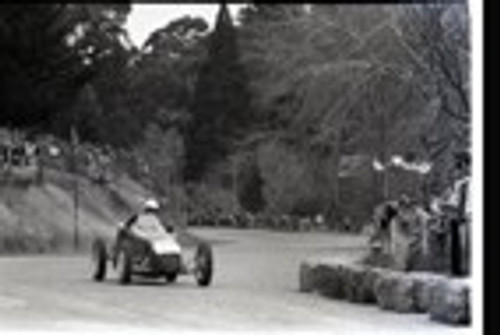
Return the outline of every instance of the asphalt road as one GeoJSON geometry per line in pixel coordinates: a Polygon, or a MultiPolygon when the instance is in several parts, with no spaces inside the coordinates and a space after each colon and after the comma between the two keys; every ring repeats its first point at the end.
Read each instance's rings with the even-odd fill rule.
{"type": "Polygon", "coordinates": [[[120,286],[113,277],[100,284],[90,279],[90,258],[82,256],[21,256],[0,258],[0,331],[58,331],[138,331],[179,331],[196,332],[213,331],[288,332],[292,331],[337,334],[461,334],[471,333],[468,329],[455,328],[430,321],[426,315],[398,314],[380,310],[376,307],[327,299],[320,296],[298,292],[298,271],[300,261],[310,255],[335,253],[352,255],[360,250],[364,238],[350,235],[311,233],[280,233],[261,230],[197,229],[194,233],[213,242],[215,261],[215,273],[213,285],[207,288],[199,288],[192,277],[180,277],[175,284],[167,284],[161,280],[139,280],[128,286],[120,286]]]}

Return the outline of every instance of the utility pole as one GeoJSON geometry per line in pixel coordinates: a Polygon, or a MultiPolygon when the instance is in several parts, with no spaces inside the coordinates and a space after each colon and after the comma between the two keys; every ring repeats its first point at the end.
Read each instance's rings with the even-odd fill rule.
{"type": "Polygon", "coordinates": [[[79,199],[79,186],[78,181],[77,160],[77,156],[78,144],[79,140],[75,125],[71,129],[71,135],[72,157],[72,166],[74,181],[73,185],[74,187],[73,191],[74,199],[74,227],[73,242],[75,250],[78,250],[79,244],[79,219],[78,215],[79,199]]]}

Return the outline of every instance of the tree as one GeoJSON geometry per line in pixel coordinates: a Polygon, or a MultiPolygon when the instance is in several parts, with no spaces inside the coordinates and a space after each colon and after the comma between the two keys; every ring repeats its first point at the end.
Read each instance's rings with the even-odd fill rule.
{"type": "Polygon", "coordinates": [[[186,146],[186,163],[184,171],[185,179],[189,181],[200,181],[204,175],[214,163],[226,157],[234,146],[235,142],[242,138],[245,132],[249,127],[251,120],[249,109],[250,96],[247,87],[247,79],[244,69],[240,63],[236,29],[234,27],[226,4],[222,4],[218,13],[215,28],[209,39],[206,62],[201,67],[195,87],[193,100],[189,109],[190,120],[185,128],[184,135],[186,146]]]}
{"type": "Polygon", "coordinates": [[[130,5],[101,5],[95,6],[83,5],[72,7],[73,14],[78,18],[79,22],[70,40],[73,48],[77,50],[82,58],[82,62],[93,69],[94,74],[87,84],[85,90],[93,92],[93,107],[83,109],[79,106],[82,100],[75,100],[72,108],[65,119],[54,120],[54,128],[59,129],[68,128],[68,123],[76,126],[83,139],[106,145],[129,148],[141,139],[147,119],[133,112],[133,101],[130,92],[132,88],[129,65],[132,59],[138,52],[131,43],[126,32],[123,27],[126,17],[130,10],[130,5]],[[119,123],[120,127],[116,127],[119,123]]]}
{"type": "Polygon", "coordinates": [[[264,181],[261,174],[258,164],[257,157],[255,153],[248,154],[239,171],[237,178],[237,183],[238,187],[237,191],[238,195],[238,200],[242,207],[249,212],[255,214],[261,211],[265,208],[265,201],[263,193],[263,185],[264,181]]]}
{"type": "Polygon", "coordinates": [[[468,8],[465,2],[450,4],[436,4],[429,6],[417,5],[402,9],[400,24],[404,33],[406,44],[419,60],[421,72],[425,75],[425,85],[420,86],[429,97],[435,101],[436,111],[433,124],[429,131],[421,136],[421,144],[425,149],[427,155],[435,164],[431,177],[431,190],[435,195],[440,193],[454,180],[454,156],[458,153],[469,151],[470,145],[471,119],[470,86],[470,38],[468,8]]]}
{"type": "Polygon", "coordinates": [[[110,132],[88,128],[98,126],[100,122],[86,122],[90,118],[98,118],[99,110],[103,109],[106,116],[116,108],[110,108],[103,96],[116,98],[124,93],[110,94],[110,87],[117,88],[119,84],[114,79],[119,76],[118,69],[123,69],[127,62],[128,56],[126,34],[121,27],[131,7],[127,4],[113,5],[43,5],[13,5],[5,6],[0,14],[0,38],[2,42],[2,49],[0,53],[2,76],[0,80],[0,104],[3,111],[0,120],[3,125],[26,128],[35,128],[68,138],[70,126],[78,126],[77,120],[86,120],[82,127],[89,131],[90,138],[97,139],[97,135],[110,132]],[[104,77],[108,77],[106,93],[104,89],[104,77]],[[85,104],[83,108],[78,107],[80,103],[85,104]]]}
{"type": "MultiPolygon", "coordinates": [[[[340,194],[339,167],[343,152],[342,137],[356,110],[355,105],[359,88],[368,80],[373,69],[370,61],[355,54],[367,32],[363,29],[355,30],[343,23],[350,20],[341,21],[342,15],[338,6],[321,6],[315,5],[308,9],[301,4],[291,8],[269,5],[259,5],[252,19],[243,25],[243,44],[245,48],[245,62],[251,70],[252,80],[258,107],[265,119],[274,120],[270,130],[277,135],[277,139],[285,138],[295,145],[297,151],[316,152],[323,164],[316,164],[316,159],[308,161],[310,172],[322,180],[329,180],[320,184],[315,193],[308,193],[311,198],[321,197],[324,189],[328,189],[331,195],[330,204],[322,209],[331,213],[339,213],[340,194]],[[331,175],[328,179],[317,167],[320,166],[331,175]]],[[[379,24],[385,17],[378,14],[379,10],[373,6],[366,10],[375,13],[375,23],[379,24]]],[[[353,20],[364,14],[357,10],[349,15],[353,20]]],[[[308,185],[303,185],[302,189],[307,189],[308,185]]]]}
{"type": "Polygon", "coordinates": [[[76,50],[67,45],[66,38],[72,33],[77,21],[70,15],[67,5],[13,5],[3,6],[0,15],[0,39],[2,46],[0,53],[0,70],[2,74],[0,81],[0,108],[2,112],[0,119],[0,124],[16,127],[46,127],[48,122],[65,109],[75,97],[82,86],[90,77],[92,73],[91,69],[84,66],[76,50]]]}
{"type": "Polygon", "coordinates": [[[144,140],[135,148],[136,154],[140,157],[140,161],[144,163],[145,167],[148,172],[146,181],[152,191],[161,196],[171,196],[174,187],[179,185],[181,180],[180,176],[183,153],[183,147],[182,140],[176,129],[171,129],[166,132],[162,131],[156,124],[151,123],[147,126],[144,140]]]}
{"type": "MultiPolygon", "coordinates": [[[[307,7],[298,5],[288,9],[278,5],[254,5],[247,9],[242,25],[241,43],[243,47],[243,60],[248,70],[254,101],[253,107],[262,115],[262,119],[271,121],[262,131],[267,132],[269,141],[285,140],[294,144],[296,150],[323,152],[323,168],[331,174],[329,181],[321,184],[330,188],[331,208],[338,213],[341,208],[342,181],[339,177],[342,158],[347,155],[366,155],[373,159],[387,161],[394,155],[413,156],[417,159],[429,159],[425,147],[434,140],[431,133],[450,127],[459,130],[439,114],[436,102],[449,103],[447,112],[466,115],[466,93],[461,90],[467,87],[467,48],[460,47],[466,39],[467,31],[460,28],[466,20],[463,15],[452,15],[451,4],[442,5],[441,15],[431,15],[426,12],[435,10],[432,5],[375,5],[371,6],[315,5],[307,7]],[[410,20],[409,12],[415,8],[423,8],[419,12],[424,18],[410,20]],[[420,33],[431,34],[429,43],[418,44],[420,33]],[[428,66],[430,59],[444,61],[441,65],[428,66]],[[462,80],[458,90],[453,91],[457,77],[462,80]],[[447,21],[449,27],[443,35],[443,25],[447,21]],[[432,20],[434,24],[425,24],[426,20],[432,20]],[[433,53],[429,50],[438,47],[433,53]]],[[[374,184],[372,193],[383,186],[374,184]]],[[[465,7],[457,4],[456,9],[465,7]]],[[[390,196],[386,190],[383,194],[390,196]]]]}
{"type": "Polygon", "coordinates": [[[131,82],[132,87],[130,91],[134,101],[134,112],[159,124],[164,128],[173,127],[182,128],[187,119],[187,110],[193,97],[194,85],[201,64],[206,56],[206,40],[208,25],[203,19],[186,16],[171,22],[165,27],[153,32],[143,45],[140,56],[135,61],[130,69],[131,82]]]}

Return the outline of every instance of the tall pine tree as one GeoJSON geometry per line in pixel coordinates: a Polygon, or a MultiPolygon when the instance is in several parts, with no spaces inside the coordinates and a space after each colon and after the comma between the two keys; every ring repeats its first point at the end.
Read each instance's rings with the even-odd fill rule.
{"type": "Polygon", "coordinates": [[[243,136],[251,121],[249,110],[250,97],[247,85],[248,81],[243,67],[240,62],[239,48],[237,42],[237,33],[230,16],[227,5],[223,2],[218,13],[215,28],[209,39],[207,59],[201,68],[195,88],[192,103],[189,109],[191,119],[185,130],[186,160],[184,170],[185,181],[200,181],[212,165],[228,155],[236,142],[243,136]]]}

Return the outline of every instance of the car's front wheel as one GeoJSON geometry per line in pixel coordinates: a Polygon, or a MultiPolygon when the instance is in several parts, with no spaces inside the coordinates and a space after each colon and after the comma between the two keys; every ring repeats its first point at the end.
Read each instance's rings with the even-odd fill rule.
{"type": "Polygon", "coordinates": [[[211,247],[207,244],[203,243],[198,246],[195,257],[195,268],[194,272],[198,285],[204,287],[210,285],[212,280],[213,272],[213,255],[211,247]]]}
{"type": "Polygon", "coordinates": [[[128,284],[131,282],[132,274],[132,263],[130,254],[126,248],[121,248],[118,252],[116,262],[116,271],[118,275],[118,280],[120,284],[128,284]]]}
{"type": "Polygon", "coordinates": [[[106,261],[107,257],[106,248],[104,241],[100,239],[94,241],[92,248],[92,253],[93,273],[92,278],[96,281],[104,281],[106,274],[106,261]]]}

